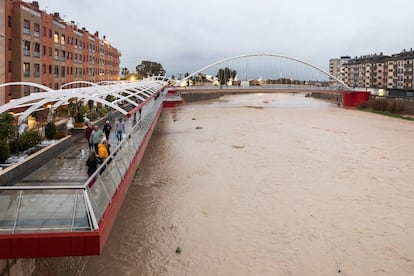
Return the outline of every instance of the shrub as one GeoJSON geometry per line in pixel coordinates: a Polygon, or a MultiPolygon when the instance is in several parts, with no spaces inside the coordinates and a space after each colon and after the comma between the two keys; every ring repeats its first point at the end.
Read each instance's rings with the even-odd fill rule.
{"type": "Polygon", "coordinates": [[[99,114],[95,111],[92,111],[88,113],[87,116],[91,121],[94,121],[99,118],[99,114]]]}
{"type": "Polygon", "coordinates": [[[80,112],[79,111],[76,115],[76,122],[80,122],[80,123],[84,122],[84,113],[80,112]]]}
{"type": "Polygon", "coordinates": [[[41,138],[39,133],[36,131],[28,131],[19,136],[18,141],[19,146],[19,150],[22,151],[26,150],[34,146],[39,143],[41,138]]]}
{"type": "Polygon", "coordinates": [[[13,139],[15,136],[16,132],[16,128],[14,124],[15,120],[14,116],[10,113],[5,112],[1,114],[0,115],[0,139],[2,140],[6,140],[13,139]]]}
{"type": "Polygon", "coordinates": [[[45,128],[45,136],[48,140],[52,140],[56,138],[57,131],[56,126],[54,122],[48,122],[45,128]]]}
{"type": "Polygon", "coordinates": [[[10,151],[10,147],[9,147],[8,143],[7,143],[3,140],[1,140],[0,143],[0,162],[2,162],[2,163],[7,160],[10,156],[11,155],[10,151]]]}
{"type": "Polygon", "coordinates": [[[385,111],[387,107],[387,99],[383,98],[378,98],[374,100],[372,108],[379,111],[385,111]]]}
{"type": "Polygon", "coordinates": [[[356,107],[359,109],[368,109],[369,107],[369,106],[368,102],[362,102],[356,107]]]}
{"type": "Polygon", "coordinates": [[[98,108],[98,112],[97,110],[99,117],[103,117],[104,116],[108,113],[107,109],[103,108],[99,109],[98,108]]]}
{"type": "Polygon", "coordinates": [[[19,142],[17,137],[7,143],[9,144],[10,151],[12,154],[20,152],[19,151],[19,142]]]}

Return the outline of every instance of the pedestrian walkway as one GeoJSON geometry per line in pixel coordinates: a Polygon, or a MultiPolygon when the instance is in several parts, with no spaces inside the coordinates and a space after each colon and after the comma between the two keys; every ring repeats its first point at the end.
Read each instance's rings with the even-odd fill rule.
{"type": "MultiPolygon", "coordinates": [[[[44,164],[39,164],[35,171],[31,173],[16,183],[19,186],[62,186],[66,185],[70,186],[79,185],[83,185],[88,179],[86,162],[89,152],[88,144],[83,133],[73,135],[73,145],[63,152],[44,164]],[[81,150],[85,150],[85,155],[82,157],[81,150]]],[[[113,128],[109,137],[109,143],[111,144],[111,148],[114,149],[118,142],[115,136],[115,119],[111,123],[113,128]]],[[[128,120],[124,120],[125,124],[125,131],[127,134],[132,127],[132,119],[128,120]]]]}
{"type": "Polygon", "coordinates": [[[153,92],[149,94],[147,99],[127,112],[128,118],[124,123],[126,135],[119,144],[115,137],[114,127],[108,140],[111,145],[111,154],[91,176],[87,179],[86,157],[89,153],[88,141],[84,138],[83,132],[74,135],[68,148],[59,153],[48,162],[41,164],[15,185],[0,187],[0,258],[18,258],[99,255],[107,239],[145,151],[160,115],[167,90],[154,88],[153,92]],[[81,154],[82,149],[86,154],[81,154]]]}

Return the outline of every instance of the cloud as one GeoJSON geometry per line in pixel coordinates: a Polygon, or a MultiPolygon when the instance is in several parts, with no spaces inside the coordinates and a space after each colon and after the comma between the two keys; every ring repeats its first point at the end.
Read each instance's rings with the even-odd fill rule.
{"type": "Polygon", "coordinates": [[[190,0],[172,1],[160,0],[156,2],[147,0],[139,1],[126,0],[114,5],[114,1],[102,0],[98,2],[90,0],[59,1],[45,0],[39,4],[51,11],[57,11],[66,16],[65,20],[79,22],[79,27],[85,27],[93,33],[97,30],[122,52],[121,66],[133,70],[142,59],[160,62],[170,75],[179,72],[191,72],[223,58],[246,53],[266,52],[289,55],[300,58],[327,69],[329,59],[343,55],[357,56],[372,53],[392,54],[413,46],[414,42],[410,35],[414,20],[411,12],[414,8],[414,2],[402,0],[394,0],[391,5],[387,0],[353,0],[343,1],[321,0],[308,1],[296,0],[284,1],[262,0],[255,1],[213,0],[205,2],[190,0]]]}

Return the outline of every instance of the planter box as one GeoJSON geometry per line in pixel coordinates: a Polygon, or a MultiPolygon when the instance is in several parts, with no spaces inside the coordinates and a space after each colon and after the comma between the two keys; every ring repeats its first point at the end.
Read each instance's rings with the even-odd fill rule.
{"type": "Polygon", "coordinates": [[[48,146],[40,150],[26,158],[22,161],[16,163],[0,171],[0,185],[4,186],[7,185],[14,185],[18,181],[22,179],[31,173],[39,167],[39,164],[43,164],[49,161],[54,158],[60,153],[69,148],[72,144],[73,139],[71,135],[59,140],[55,143],[48,146]]]}

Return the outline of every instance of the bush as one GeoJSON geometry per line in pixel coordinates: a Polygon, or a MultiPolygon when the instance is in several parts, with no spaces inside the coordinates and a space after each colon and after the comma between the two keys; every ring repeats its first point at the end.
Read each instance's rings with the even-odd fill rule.
{"type": "Polygon", "coordinates": [[[369,106],[368,102],[362,102],[356,107],[359,109],[368,109],[369,107],[369,106]]]}
{"type": "Polygon", "coordinates": [[[16,133],[15,120],[14,116],[10,113],[5,112],[1,114],[0,115],[0,140],[7,140],[12,139],[14,138],[16,133]]]}
{"type": "Polygon", "coordinates": [[[10,148],[8,144],[3,140],[1,141],[0,142],[0,162],[4,162],[9,158],[11,154],[10,152],[10,148]]]}
{"type": "Polygon", "coordinates": [[[19,136],[18,141],[19,146],[19,150],[22,151],[26,150],[36,145],[40,142],[41,138],[39,133],[36,131],[28,131],[19,136]]]}
{"type": "Polygon", "coordinates": [[[383,98],[378,98],[374,100],[372,104],[372,108],[379,111],[385,111],[387,107],[387,99],[383,98]]]}
{"type": "Polygon", "coordinates": [[[14,139],[8,142],[11,154],[18,153],[19,151],[19,143],[18,138],[14,138],[14,139]]]}
{"type": "Polygon", "coordinates": [[[92,111],[88,113],[87,116],[91,121],[94,121],[99,118],[99,116],[98,112],[94,111],[92,111]]]}
{"type": "Polygon", "coordinates": [[[56,138],[57,132],[56,126],[54,122],[48,122],[45,128],[45,136],[48,140],[52,140],[56,138]]]}
{"type": "Polygon", "coordinates": [[[84,122],[84,113],[80,112],[78,112],[75,119],[77,120],[75,121],[81,123],[84,122]]]}

